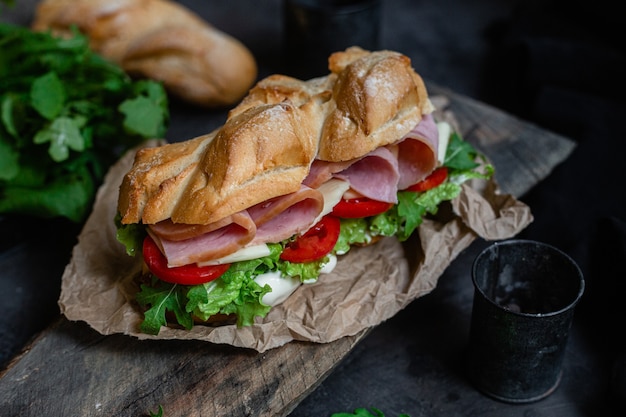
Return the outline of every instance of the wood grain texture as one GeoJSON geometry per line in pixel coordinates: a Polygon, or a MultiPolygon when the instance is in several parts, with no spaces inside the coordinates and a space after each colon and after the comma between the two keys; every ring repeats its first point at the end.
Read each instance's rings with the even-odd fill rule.
{"type": "Polygon", "coordinates": [[[319,345],[295,342],[264,353],[193,341],[141,341],[121,335],[103,336],[82,323],[74,323],[61,318],[38,337],[21,356],[14,361],[2,377],[0,391],[2,416],[33,416],[37,415],[72,416],[104,415],[111,416],[136,416],[147,415],[162,405],[166,416],[283,416],[293,409],[304,396],[318,385],[332,369],[366,333],[344,338],[332,344],[319,345]]]}
{"type": "MultiPolygon", "coordinates": [[[[104,415],[109,416],[143,416],[163,405],[165,417],[190,416],[286,416],[308,394],[314,390],[359,341],[367,335],[368,331],[327,344],[293,343],[263,353],[202,342],[184,341],[141,341],[122,335],[102,336],[83,323],[70,322],[60,317],[54,324],[39,335],[0,375],[0,413],[3,417],[104,415]]],[[[519,197],[544,178],[574,150],[574,144],[565,138],[540,129],[488,106],[433,85],[429,85],[430,94],[445,94],[450,100],[450,109],[458,119],[463,137],[474,144],[490,158],[497,170],[497,179],[503,191],[519,197]]]]}

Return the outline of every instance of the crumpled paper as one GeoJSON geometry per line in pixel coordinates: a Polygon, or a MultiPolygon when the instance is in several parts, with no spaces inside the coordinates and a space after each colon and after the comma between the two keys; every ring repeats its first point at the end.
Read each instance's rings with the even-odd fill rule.
{"type": "Polygon", "coordinates": [[[452,261],[479,236],[487,240],[499,240],[512,237],[525,228],[533,219],[529,207],[509,195],[500,194],[494,181],[474,181],[463,185],[463,193],[449,204],[448,213],[424,221],[412,238],[402,244],[394,238],[385,238],[371,246],[353,249],[342,257],[332,273],[322,275],[316,283],[301,286],[282,304],[273,308],[268,315],[251,326],[239,328],[235,325],[215,327],[196,325],[191,330],[163,327],[157,336],[142,333],[138,330],[144,315],[134,300],[138,287],[135,280],[141,269],[141,259],[126,255],[124,247],[116,239],[115,217],[119,187],[125,174],[132,165],[135,152],[129,152],[111,168],[98,192],[92,213],[86,222],[63,275],[59,304],[61,311],[69,320],[85,322],[103,335],[120,333],[143,339],[192,339],[253,349],[260,352],[275,348],[294,340],[327,343],[377,325],[392,317],[414,300],[434,290],[439,278],[452,261]]]}

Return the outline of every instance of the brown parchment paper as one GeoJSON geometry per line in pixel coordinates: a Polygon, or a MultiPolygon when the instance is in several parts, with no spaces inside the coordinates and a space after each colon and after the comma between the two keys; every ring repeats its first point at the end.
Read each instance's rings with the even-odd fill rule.
{"type": "Polygon", "coordinates": [[[139,332],[143,315],[133,300],[138,288],[134,280],[141,268],[141,259],[127,256],[124,248],[116,239],[115,217],[119,187],[123,177],[132,165],[134,152],[129,152],[111,168],[98,192],[92,213],[86,222],[63,275],[59,304],[61,311],[69,320],[85,322],[103,335],[120,333],[142,339],[193,339],[254,349],[261,352],[278,347],[293,340],[327,343],[377,325],[389,319],[415,299],[432,291],[448,265],[479,236],[487,240],[498,240],[513,237],[532,221],[532,215],[528,207],[511,196],[498,193],[497,185],[492,181],[477,181],[464,185],[462,194],[449,205],[449,214],[437,220],[426,219],[409,241],[401,244],[394,238],[386,238],[371,246],[353,249],[341,258],[332,274],[323,274],[315,284],[302,285],[282,304],[273,308],[267,316],[250,327],[238,328],[234,325],[215,327],[196,325],[190,330],[163,327],[157,337],[139,332]]]}

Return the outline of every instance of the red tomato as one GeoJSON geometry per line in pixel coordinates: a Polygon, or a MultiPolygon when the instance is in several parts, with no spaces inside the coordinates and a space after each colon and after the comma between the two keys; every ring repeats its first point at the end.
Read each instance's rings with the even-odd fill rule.
{"type": "Polygon", "coordinates": [[[383,202],[364,197],[358,197],[360,198],[348,199],[342,199],[333,209],[332,214],[341,218],[360,218],[372,216],[385,212],[394,205],[391,203],[383,202]]]}
{"type": "Polygon", "coordinates": [[[200,267],[194,264],[186,265],[178,267],[168,267],[167,260],[151,237],[147,236],[144,240],[143,245],[143,254],[144,260],[149,270],[160,279],[169,283],[187,285],[197,285],[212,281],[218,278],[226,272],[230,264],[215,265],[200,267]]]}
{"type": "Polygon", "coordinates": [[[330,215],[326,215],[315,225],[304,234],[300,236],[294,241],[289,243],[285,248],[280,256],[281,260],[297,263],[311,262],[322,258],[332,250],[338,239],[340,231],[340,221],[337,217],[330,215]]]}
{"type": "Polygon", "coordinates": [[[406,191],[422,192],[433,188],[443,183],[447,176],[448,172],[447,167],[443,166],[438,168],[437,168],[423,180],[407,188],[406,191]]]}

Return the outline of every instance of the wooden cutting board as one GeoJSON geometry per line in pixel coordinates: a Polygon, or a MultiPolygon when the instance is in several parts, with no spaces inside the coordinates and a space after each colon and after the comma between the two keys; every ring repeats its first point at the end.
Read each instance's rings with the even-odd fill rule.
{"type": "MultiPolygon", "coordinates": [[[[3,417],[16,416],[146,416],[163,406],[164,417],[189,416],[267,416],[276,417],[288,415],[305,396],[314,390],[359,341],[368,335],[368,331],[327,344],[293,342],[265,353],[196,341],[141,341],[122,335],[102,336],[84,323],[68,321],[62,317],[41,333],[0,374],[0,413],[3,417]]],[[[567,158],[574,148],[573,142],[506,114],[496,109],[433,85],[429,85],[430,94],[442,94],[450,99],[449,108],[458,120],[462,135],[488,156],[496,167],[496,178],[503,191],[519,197],[548,175],[554,167],[567,158]]]]}

